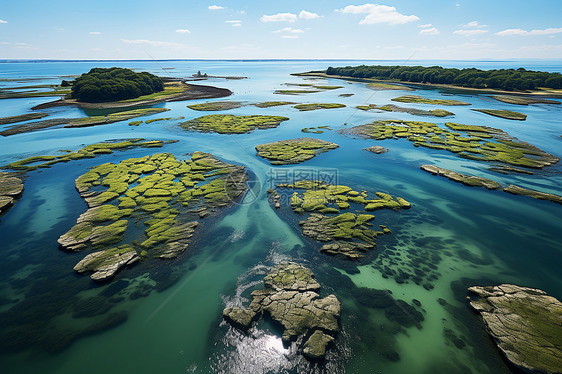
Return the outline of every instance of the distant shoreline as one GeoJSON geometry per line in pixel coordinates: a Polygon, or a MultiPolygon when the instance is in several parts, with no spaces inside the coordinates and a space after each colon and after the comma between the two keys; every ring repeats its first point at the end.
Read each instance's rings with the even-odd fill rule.
{"type": "Polygon", "coordinates": [[[452,89],[465,91],[469,92],[470,91],[478,93],[485,93],[515,95],[550,96],[548,97],[562,98],[562,90],[541,90],[519,91],[509,91],[485,88],[486,89],[482,89],[443,84],[438,84],[413,82],[394,80],[387,80],[368,78],[358,78],[336,75],[329,75],[323,72],[313,71],[309,71],[311,72],[297,73],[290,74],[294,76],[300,76],[317,77],[337,79],[352,81],[372,83],[374,82],[381,83],[393,83],[405,85],[411,85],[425,87],[430,87],[452,89]]]}

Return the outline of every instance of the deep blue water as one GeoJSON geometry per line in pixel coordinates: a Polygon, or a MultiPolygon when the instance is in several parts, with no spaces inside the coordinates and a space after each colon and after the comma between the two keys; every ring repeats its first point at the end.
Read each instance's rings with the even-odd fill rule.
{"type": "MultiPolygon", "coordinates": [[[[419,170],[421,164],[434,164],[451,170],[562,195],[561,165],[557,164],[530,175],[501,175],[488,170],[489,164],[458,158],[454,153],[415,147],[406,139],[378,141],[349,138],[336,131],[380,119],[412,119],[443,124],[448,121],[495,127],[561,158],[562,105],[517,106],[498,102],[484,95],[448,92],[446,97],[439,89],[419,89],[414,92],[369,90],[364,84],[328,79],[321,84],[345,86],[337,90],[298,96],[274,95],[273,90],[287,88],[282,84],[310,82],[289,74],[334,66],[368,64],[442,65],[446,67],[515,68],[562,72],[562,61],[521,61],[227,61],[9,62],[0,64],[0,88],[57,83],[95,67],[121,66],[168,76],[185,77],[199,70],[210,75],[247,76],[244,80],[213,79],[206,82],[235,92],[229,99],[251,103],[274,100],[344,103],[347,108],[301,112],[288,106],[261,109],[250,105],[228,111],[233,114],[271,114],[291,118],[276,128],[239,135],[203,134],[183,131],[175,120],[130,127],[127,121],[108,125],[73,129],[55,128],[0,138],[0,165],[34,155],[58,154],[61,149],[77,150],[86,144],[122,138],[175,139],[180,141],[160,149],[130,149],[27,173],[23,197],[0,221],[0,307],[3,342],[0,358],[1,373],[154,373],[328,372],[333,373],[510,373],[507,367],[464,299],[469,285],[508,283],[540,288],[561,299],[560,271],[562,208],[554,203],[461,185],[419,170]],[[60,252],[56,240],[73,225],[86,206],[74,189],[74,179],[92,166],[158,152],[171,152],[179,158],[192,151],[207,151],[228,162],[247,166],[253,181],[251,192],[220,219],[203,220],[195,246],[174,261],[152,261],[121,272],[111,283],[100,287],[71,269],[85,254],[60,252]],[[343,303],[342,332],[324,365],[311,366],[291,347],[282,347],[276,327],[264,322],[249,336],[241,335],[220,321],[223,307],[249,297],[249,287],[264,276],[267,267],[286,259],[303,263],[314,271],[325,292],[336,294],[343,303]],[[275,211],[268,205],[266,190],[272,186],[271,178],[284,179],[288,172],[312,175],[327,174],[355,190],[380,191],[403,197],[414,204],[410,210],[375,212],[376,224],[386,224],[393,233],[378,239],[376,249],[358,263],[320,255],[317,244],[301,236],[297,217],[288,210],[275,211]],[[311,136],[337,143],[341,147],[299,165],[275,167],[255,155],[254,145],[303,136],[302,127],[329,126],[334,130],[311,136]],[[375,113],[355,110],[356,104],[390,104],[392,98],[408,93],[470,102],[472,106],[447,108],[457,114],[451,118],[416,117],[405,113],[375,113]],[[424,321],[417,327],[389,317],[368,299],[368,289],[389,289],[396,300],[420,300],[424,321]],[[114,299],[110,310],[96,317],[73,318],[73,302],[96,296],[114,299]],[[509,109],[527,114],[527,121],[511,121],[475,112],[470,108],[509,109]],[[362,149],[379,144],[391,150],[378,156],[362,149]],[[420,271],[424,281],[419,286],[402,274],[420,271]],[[117,317],[102,330],[98,324],[112,314],[117,317]],[[18,325],[34,336],[30,341],[17,330],[18,325]],[[451,334],[464,343],[455,346],[451,334]],[[338,97],[343,93],[354,93],[351,97],[338,97]],[[98,328],[83,332],[97,322],[98,328]]],[[[31,112],[30,108],[53,98],[0,100],[1,117],[31,112]]],[[[185,107],[198,101],[158,104],[172,110],[141,119],[184,116],[187,120],[206,114],[185,107]]],[[[46,109],[51,118],[81,117],[90,114],[74,107],[46,109]]],[[[427,110],[426,105],[400,104],[427,110]]]]}

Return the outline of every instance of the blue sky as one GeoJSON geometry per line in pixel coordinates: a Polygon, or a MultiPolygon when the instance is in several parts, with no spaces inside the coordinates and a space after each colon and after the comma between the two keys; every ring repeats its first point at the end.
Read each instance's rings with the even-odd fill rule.
{"type": "Polygon", "coordinates": [[[562,59],[562,1],[558,0],[437,0],[433,1],[407,0],[374,2],[325,0],[321,1],[294,0],[278,1],[218,0],[204,1],[172,0],[154,1],[140,0],[52,1],[24,0],[4,0],[0,10],[0,59],[22,58],[39,59],[246,59],[305,58],[368,59],[514,59],[528,58],[562,59]]]}

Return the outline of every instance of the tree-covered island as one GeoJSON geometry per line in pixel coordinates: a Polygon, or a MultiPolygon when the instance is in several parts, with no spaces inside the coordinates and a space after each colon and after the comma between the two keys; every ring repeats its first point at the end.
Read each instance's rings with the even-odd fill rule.
{"type": "Polygon", "coordinates": [[[527,70],[523,68],[515,69],[506,69],[484,70],[473,68],[458,69],[454,68],[445,68],[438,66],[425,67],[421,66],[388,66],[376,65],[372,66],[360,65],[362,66],[330,67],[324,72],[328,76],[401,81],[405,82],[450,85],[481,89],[489,89],[511,91],[515,90],[522,91],[542,88],[555,89],[562,89],[562,74],[527,70]]]}
{"type": "Polygon", "coordinates": [[[164,90],[164,85],[161,78],[147,72],[143,72],[137,73],[129,69],[113,67],[111,68],[93,68],[87,73],[83,74],[72,82],[71,97],[81,102],[101,102],[116,101],[136,98],[145,95],[149,95],[164,90]]]}

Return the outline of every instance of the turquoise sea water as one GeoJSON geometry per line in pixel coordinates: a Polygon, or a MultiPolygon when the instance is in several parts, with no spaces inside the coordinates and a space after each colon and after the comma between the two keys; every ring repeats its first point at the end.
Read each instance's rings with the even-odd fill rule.
{"type": "MultiPolygon", "coordinates": [[[[555,194],[562,194],[561,164],[527,175],[502,175],[488,170],[489,164],[458,158],[454,153],[415,147],[407,140],[374,141],[347,137],[336,131],[375,120],[406,119],[444,123],[448,121],[499,128],[558,157],[562,157],[562,105],[516,106],[495,101],[488,96],[423,88],[412,92],[369,90],[364,84],[322,79],[321,84],[345,86],[337,90],[298,96],[274,95],[273,90],[288,88],[284,83],[311,83],[290,73],[380,61],[124,61],[118,62],[25,62],[0,64],[0,81],[0,89],[20,85],[59,83],[65,76],[81,74],[93,67],[121,66],[169,76],[186,77],[199,70],[210,75],[243,75],[249,79],[200,82],[230,89],[234,94],[227,99],[252,103],[275,100],[344,103],[347,108],[304,112],[285,106],[262,109],[249,105],[224,113],[282,115],[291,118],[276,128],[239,135],[203,134],[183,131],[175,120],[130,127],[127,121],[101,126],[71,129],[55,128],[0,138],[0,166],[33,155],[59,154],[60,149],[76,150],[87,144],[114,139],[135,138],[180,140],[159,149],[130,149],[27,173],[23,198],[0,220],[0,372],[7,373],[339,373],[511,373],[484,330],[478,316],[470,311],[465,300],[467,286],[509,283],[539,288],[560,299],[562,295],[560,275],[562,207],[554,203],[461,185],[419,170],[419,165],[428,164],[555,194]],[[100,286],[71,269],[85,254],[60,252],[55,240],[72,226],[87,207],[74,188],[74,180],[91,166],[156,152],[171,152],[179,158],[192,151],[210,152],[227,162],[245,165],[251,174],[250,190],[243,200],[217,218],[205,219],[193,245],[178,260],[152,261],[122,271],[112,282],[100,286]],[[371,193],[379,191],[402,197],[414,204],[410,210],[376,212],[376,224],[386,224],[393,232],[378,239],[377,248],[357,263],[320,254],[316,243],[301,236],[297,217],[288,208],[276,211],[269,206],[266,193],[274,177],[281,180],[290,173],[331,175],[338,183],[371,193]],[[296,261],[312,268],[325,293],[335,293],[342,302],[341,332],[325,364],[310,364],[299,354],[295,345],[283,347],[277,327],[265,320],[246,337],[222,322],[222,308],[249,302],[249,294],[272,265],[284,260],[296,261]],[[335,142],[341,147],[299,165],[275,167],[255,155],[254,145],[307,135],[335,142]],[[457,114],[450,118],[419,117],[404,113],[359,112],[354,106],[369,103],[382,105],[403,94],[467,101],[472,106],[446,108],[457,114]],[[525,122],[505,120],[469,110],[473,108],[508,109],[529,115],[525,122]],[[393,298],[411,307],[380,306],[373,290],[391,290],[393,298]],[[317,134],[302,134],[302,127],[329,126],[335,130],[317,134]],[[378,156],[362,149],[379,144],[391,150],[378,156]],[[412,315],[423,315],[423,322],[412,323],[412,315]],[[88,316],[75,316],[80,311],[89,310],[88,316]],[[338,97],[343,93],[354,93],[351,97],[338,97]]],[[[519,67],[562,73],[562,62],[526,61],[487,62],[431,61],[423,65],[490,68],[519,67]]],[[[0,100],[0,116],[10,116],[31,112],[30,108],[53,98],[0,100]]],[[[143,118],[177,117],[194,118],[208,113],[193,111],[185,106],[207,100],[158,104],[172,111],[143,118]]],[[[52,119],[98,114],[68,107],[46,109],[52,119]]],[[[399,104],[420,109],[434,109],[427,105],[399,104]]]]}

